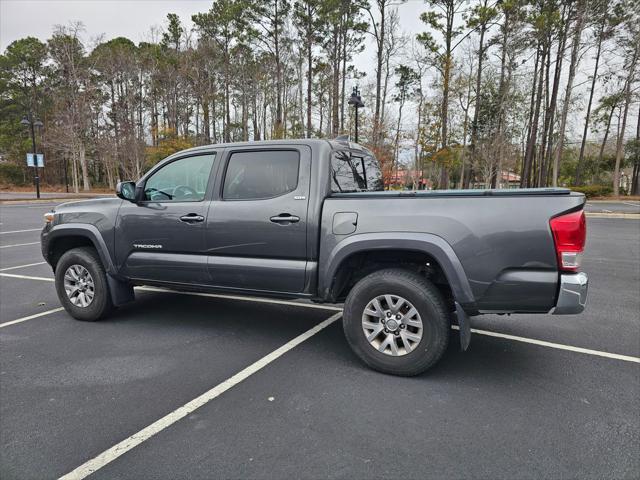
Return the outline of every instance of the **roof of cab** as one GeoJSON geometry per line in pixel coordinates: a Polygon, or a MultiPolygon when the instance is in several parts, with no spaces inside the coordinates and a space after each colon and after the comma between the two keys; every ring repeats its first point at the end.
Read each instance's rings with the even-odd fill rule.
{"type": "Polygon", "coordinates": [[[249,146],[253,146],[258,147],[262,146],[295,145],[306,145],[311,146],[316,145],[329,146],[333,149],[348,148],[352,150],[360,150],[367,153],[370,153],[368,149],[356,143],[345,140],[311,139],[283,139],[279,140],[266,140],[238,142],[203,145],[180,151],[170,157],[178,154],[191,153],[208,150],[215,148],[231,148],[249,146]]]}

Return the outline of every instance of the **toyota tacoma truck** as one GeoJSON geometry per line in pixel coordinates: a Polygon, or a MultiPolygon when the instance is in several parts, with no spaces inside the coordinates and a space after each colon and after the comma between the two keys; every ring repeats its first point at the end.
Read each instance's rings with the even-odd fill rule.
{"type": "Polygon", "coordinates": [[[350,347],[368,366],[383,372],[406,376],[419,374],[435,364],[448,346],[451,327],[458,328],[463,350],[469,344],[469,317],[484,314],[578,314],[586,307],[587,276],[579,271],[586,235],[583,195],[564,189],[406,191],[383,191],[381,167],[370,150],[348,141],[311,139],[236,143],[197,147],[177,153],[157,164],[137,182],[119,182],[115,197],[66,203],[47,213],[41,237],[42,253],[54,271],[57,294],[66,311],[77,320],[94,321],[106,316],[112,308],[134,299],[134,286],[147,285],[187,291],[230,292],[256,296],[307,299],[315,302],[344,303],[343,328],[350,347]]]}

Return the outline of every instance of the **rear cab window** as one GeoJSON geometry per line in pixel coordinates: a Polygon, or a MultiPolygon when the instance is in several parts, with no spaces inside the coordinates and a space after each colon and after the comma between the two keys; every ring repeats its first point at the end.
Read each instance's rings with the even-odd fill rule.
{"type": "Polygon", "coordinates": [[[332,193],[342,193],[376,191],[380,191],[384,189],[381,169],[377,160],[370,152],[366,151],[345,149],[343,150],[334,150],[331,159],[331,189],[332,193]]]}

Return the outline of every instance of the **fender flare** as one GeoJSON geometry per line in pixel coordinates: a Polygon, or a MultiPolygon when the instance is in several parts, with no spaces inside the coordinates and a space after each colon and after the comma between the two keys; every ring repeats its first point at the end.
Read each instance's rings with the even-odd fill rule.
{"type": "Polygon", "coordinates": [[[86,238],[92,242],[99,255],[106,272],[107,281],[111,298],[114,305],[118,306],[133,301],[135,298],[133,287],[129,282],[119,279],[113,262],[107,246],[102,236],[99,231],[94,225],[88,224],[78,224],[69,223],[54,226],[47,234],[48,246],[56,239],[73,236],[78,236],[86,238]]]}
{"type": "Polygon", "coordinates": [[[327,259],[321,263],[319,275],[319,290],[324,298],[328,298],[335,275],[342,262],[350,256],[359,252],[370,250],[403,250],[423,252],[434,258],[442,268],[453,293],[455,301],[471,310],[475,308],[475,300],[465,272],[461,263],[453,249],[443,238],[433,234],[408,232],[384,232],[382,233],[369,233],[352,235],[339,242],[328,255],[327,259]]]}
{"type": "Polygon", "coordinates": [[[116,270],[107,246],[97,227],[91,224],[69,223],[52,226],[54,227],[47,233],[48,239],[48,244],[51,245],[56,239],[73,236],[79,236],[87,238],[92,242],[98,253],[102,262],[106,272],[111,275],[116,275],[116,270]]]}

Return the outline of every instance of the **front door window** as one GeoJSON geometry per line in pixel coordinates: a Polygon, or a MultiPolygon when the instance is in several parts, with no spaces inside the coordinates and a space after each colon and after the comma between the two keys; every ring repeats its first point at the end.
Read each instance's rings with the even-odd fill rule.
{"type": "Polygon", "coordinates": [[[187,157],[172,162],[164,166],[147,179],[144,190],[145,200],[157,202],[198,202],[204,199],[209,178],[214,159],[214,154],[187,157]]]}

